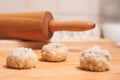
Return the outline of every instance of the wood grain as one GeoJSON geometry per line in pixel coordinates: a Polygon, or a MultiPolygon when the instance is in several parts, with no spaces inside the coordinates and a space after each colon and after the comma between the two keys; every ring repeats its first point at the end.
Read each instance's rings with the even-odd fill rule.
{"type": "MultiPolygon", "coordinates": [[[[82,40],[78,41],[53,41],[56,42],[60,42],[64,44],[70,48],[70,51],[68,55],[67,61],[61,62],[56,62],[58,63],[52,62],[46,62],[39,60],[39,61],[36,66],[36,68],[23,70],[13,69],[7,68],[5,63],[7,55],[9,54],[10,50],[0,50],[0,80],[57,80],[55,79],[60,80],[120,80],[120,57],[119,59],[120,53],[120,47],[116,45],[114,41],[110,40],[82,40]],[[85,49],[95,44],[100,46],[100,47],[104,49],[108,49],[110,52],[112,56],[111,64],[111,68],[110,71],[102,72],[93,72],[82,70],[79,67],[79,55],[80,51],[85,49]]],[[[38,55],[40,59],[41,58],[40,54],[41,50],[39,49],[37,49],[33,51],[38,55]]],[[[10,45],[8,44],[12,42],[6,42],[5,46],[10,45]]],[[[20,45],[15,43],[16,47],[17,46],[20,45]]],[[[1,46],[1,42],[0,44],[1,46]]],[[[13,42],[12,44],[14,44],[13,42]]],[[[24,43],[25,45],[25,42],[24,43]]]]}

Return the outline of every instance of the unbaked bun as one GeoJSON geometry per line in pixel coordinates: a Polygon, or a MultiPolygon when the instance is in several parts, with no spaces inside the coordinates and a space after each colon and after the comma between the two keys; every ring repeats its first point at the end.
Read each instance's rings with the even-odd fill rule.
{"type": "Polygon", "coordinates": [[[48,44],[44,46],[43,46],[41,54],[42,58],[42,60],[49,61],[62,61],[66,60],[68,51],[68,48],[63,45],[64,44],[56,43],[50,43],[48,44]]]}
{"type": "Polygon", "coordinates": [[[25,48],[16,48],[12,50],[9,54],[6,61],[8,67],[12,68],[23,69],[27,69],[35,67],[35,63],[36,64],[38,60],[38,56],[31,50],[33,49],[25,48]]]}
{"type": "Polygon", "coordinates": [[[105,71],[110,69],[110,55],[108,51],[106,50],[99,49],[101,48],[98,46],[94,46],[90,48],[85,50],[86,51],[82,51],[80,55],[80,67],[83,69],[93,71],[105,71]]]}

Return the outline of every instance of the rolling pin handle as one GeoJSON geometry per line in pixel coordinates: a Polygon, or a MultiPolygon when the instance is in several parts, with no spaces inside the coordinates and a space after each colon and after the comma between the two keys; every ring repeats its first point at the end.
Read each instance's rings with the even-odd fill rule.
{"type": "Polygon", "coordinates": [[[82,21],[78,20],[70,21],[60,21],[53,20],[49,21],[49,28],[51,32],[60,31],[84,31],[89,30],[95,28],[95,24],[89,21],[82,21]]]}

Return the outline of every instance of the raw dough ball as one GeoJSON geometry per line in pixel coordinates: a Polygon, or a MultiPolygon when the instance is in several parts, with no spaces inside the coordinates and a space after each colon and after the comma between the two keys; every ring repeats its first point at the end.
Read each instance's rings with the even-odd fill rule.
{"type": "Polygon", "coordinates": [[[14,48],[8,56],[6,62],[8,67],[12,68],[23,69],[27,69],[35,67],[35,63],[36,64],[38,60],[38,56],[31,50],[33,49],[23,48],[15,48],[15,50],[14,48]]]}
{"type": "Polygon", "coordinates": [[[62,61],[66,60],[68,51],[68,48],[63,45],[64,44],[56,43],[50,43],[48,44],[44,46],[43,46],[41,54],[43,60],[48,61],[62,61]]]}
{"type": "Polygon", "coordinates": [[[108,51],[106,50],[99,49],[101,48],[97,46],[94,46],[90,48],[82,52],[81,51],[80,58],[80,67],[83,69],[93,71],[104,71],[109,70],[110,66],[110,55],[108,51]]]}

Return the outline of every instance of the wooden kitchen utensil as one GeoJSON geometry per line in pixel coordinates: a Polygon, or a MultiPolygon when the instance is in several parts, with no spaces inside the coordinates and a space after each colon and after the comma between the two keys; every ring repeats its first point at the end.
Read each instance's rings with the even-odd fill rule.
{"type": "Polygon", "coordinates": [[[95,24],[91,22],[87,21],[81,21],[77,20],[69,21],[60,21],[54,20],[52,14],[50,12],[44,11],[46,12],[39,12],[23,13],[6,14],[0,14],[0,38],[15,39],[31,40],[42,41],[47,41],[52,37],[53,33],[53,32],[58,31],[64,31],[62,30],[69,31],[83,31],[91,29],[95,27],[95,24]]]}

